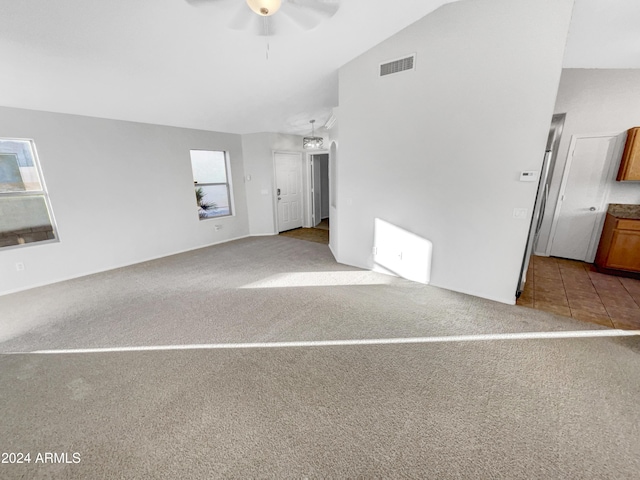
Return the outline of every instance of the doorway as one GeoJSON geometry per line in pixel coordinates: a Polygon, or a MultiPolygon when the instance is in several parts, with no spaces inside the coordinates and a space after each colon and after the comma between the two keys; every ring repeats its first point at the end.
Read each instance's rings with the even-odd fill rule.
{"type": "Polygon", "coordinates": [[[599,135],[573,135],[552,226],[549,252],[551,256],[593,263],[606,211],[607,184],[615,166],[616,155],[619,149],[619,134],[603,134],[599,135]]]}
{"type": "Polygon", "coordinates": [[[311,221],[312,227],[329,231],[329,157],[328,153],[310,154],[311,188],[311,221]]]}
{"type": "MultiPolygon", "coordinates": [[[[304,215],[295,225],[280,217],[286,215],[287,211],[284,194],[285,190],[280,186],[284,184],[285,178],[276,179],[276,188],[280,188],[280,194],[278,200],[278,212],[279,234],[288,237],[329,245],[330,192],[329,185],[329,155],[327,151],[308,153],[304,167],[306,171],[302,179],[302,193],[304,208],[304,215]]],[[[276,163],[276,170],[287,171],[288,167],[281,167],[276,163]]],[[[302,165],[301,161],[298,165],[302,165]]]]}
{"type": "Polygon", "coordinates": [[[524,292],[526,282],[528,277],[529,265],[533,254],[540,237],[540,233],[549,195],[549,192],[555,163],[558,153],[560,140],[565,120],[566,114],[553,114],[538,182],[538,188],[534,205],[527,243],[525,247],[525,252],[516,291],[516,299],[524,292]]]}
{"type": "Polygon", "coordinates": [[[276,210],[277,232],[281,232],[303,227],[303,198],[302,157],[300,153],[294,153],[276,152],[274,155],[276,200],[276,210]]]}

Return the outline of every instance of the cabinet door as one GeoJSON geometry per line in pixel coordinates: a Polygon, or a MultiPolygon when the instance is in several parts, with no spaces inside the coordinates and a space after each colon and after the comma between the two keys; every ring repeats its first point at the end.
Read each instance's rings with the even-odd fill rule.
{"type": "Polygon", "coordinates": [[[607,261],[607,268],[635,271],[640,271],[640,231],[619,230],[614,231],[607,261]]]}
{"type": "Polygon", "coordinates": [[[617,178],[618,181],[640,181],[640,127],[636,127],[629,130],[617,178]]]}

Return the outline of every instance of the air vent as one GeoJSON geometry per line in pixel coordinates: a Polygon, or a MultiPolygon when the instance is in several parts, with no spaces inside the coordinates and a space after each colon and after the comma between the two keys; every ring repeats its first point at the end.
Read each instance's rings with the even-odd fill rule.
{"type": "Polygon", "coordinates": [[[415,54],[404,58],[395,60],[380,64],[380,68],[379,75],[381,77],[402,72],[406,71],[413,70],[415,65],[415,54]]]}

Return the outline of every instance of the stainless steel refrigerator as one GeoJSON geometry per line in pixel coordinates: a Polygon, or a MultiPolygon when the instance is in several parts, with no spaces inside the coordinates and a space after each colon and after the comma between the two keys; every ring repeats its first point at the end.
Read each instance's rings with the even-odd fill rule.
{"type": "Polygon", "coordinates": [[[541,169],[536,198],[531,221],[527,243],[526,245],[517,288],[516,293],[516,299],[520,296],[525,287],[526,276],[532,254],[535,246],[538,240],[546,208],[549,195],[549,190],[551,182],[561,135],[565,117],[565,113],[553,115],[545,152],[541,169]]]}

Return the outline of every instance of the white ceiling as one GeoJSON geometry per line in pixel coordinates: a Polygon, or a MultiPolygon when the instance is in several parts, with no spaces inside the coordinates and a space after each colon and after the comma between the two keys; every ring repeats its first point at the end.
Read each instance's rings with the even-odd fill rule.
{"type": "MultiPolygon", "coordinates": [[[[229,29],[228,25],[242,0],[114,0],[0,0],[0,105],[237,133],[266,132],[307,133],[311,117],[322,126],[338,103],[337,72],[339,67],[450,0],[343,0],[337,13],[309,32],[290,27],[269,37],[260,37],[249,32],[229,29]],[[265,58],[269,42],[269,59],[265,58]]],[[[564,65],[574,68],[640,68],[640,3],[635,0],[577,0],[564,65]]]]}
{"type": "Polygon", "coordinates": [[[576,0],[568,39],[565,53],[564,68],[640,68],[640,2],[636,0],[576,0]]]}

